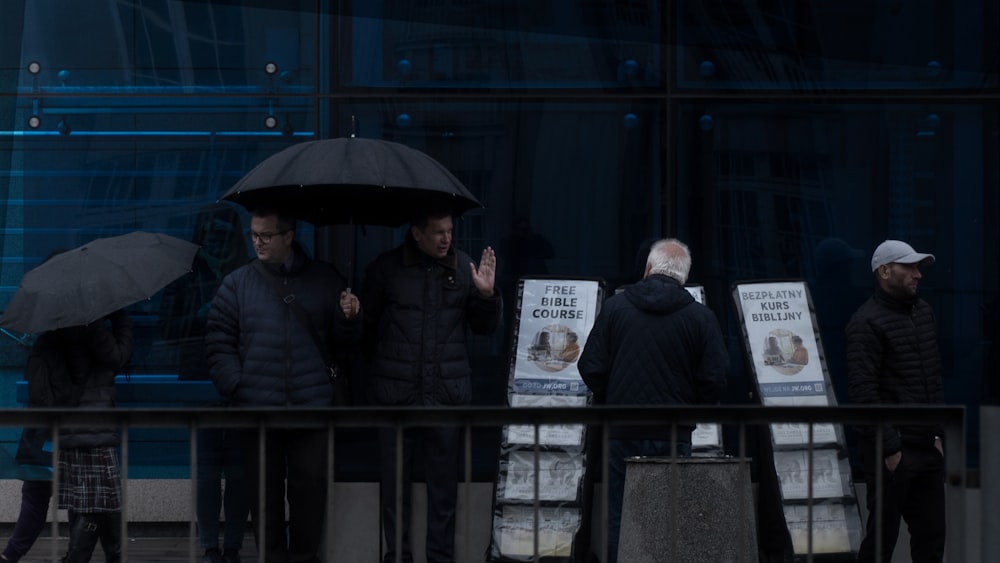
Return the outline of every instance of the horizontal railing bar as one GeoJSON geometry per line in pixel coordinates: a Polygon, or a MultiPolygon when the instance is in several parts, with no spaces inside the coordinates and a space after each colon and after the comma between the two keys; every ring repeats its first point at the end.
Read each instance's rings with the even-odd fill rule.
{"type": "Polygon", "coordinates": [[[488,406],[466,407],[350,407],[304,408],[260,407],[131,408],[101,409],[45,408],[0,409],[0,426],[48,426],[55,422],[66,427],[117,424],[139,427],[175,427],[196,424],[202,426],[255,427],[262,423],[275,426],[295,427],[324,426],[330,422],[339,427],[468,425],[485,426],[548,424],[599,424],[658,425],[674,423],[706,423],[754,425],[776,423],[870,425],[887,423],[917,425],[960,425],[964,423],[965,406],[843,406],[831,407],[747,406],[721,405],[717,406],[673,406],[509,407],[488,406]]]}

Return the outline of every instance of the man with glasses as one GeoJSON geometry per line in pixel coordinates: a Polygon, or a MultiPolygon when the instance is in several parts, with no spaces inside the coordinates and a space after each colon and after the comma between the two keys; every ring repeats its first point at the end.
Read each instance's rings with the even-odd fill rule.
{"type": "MultiPolygon", "coordinates": [[[[276,210],[256,209],[252,215],[250,234],[257,260],[226,275],[212,303],[207,323],[206,350],[211,376],[220,394],[238,406],[311,407],[331,406],[336,398],[327,359],[336,350],[349,350],[360,342],[361,327],[359,299],[346,291],[346,280],[332,265],[309,258],[295,238],[295,219],[276,210]]],[[[303,428],[267,430],[263,468],[259,464],[257,431],[245,431],[241,448],[247,471],[251,509],[261,560],[270,563],[318,562],[326,506],[327,476],[326,429],[303,428]],[[265,486],[264,511],[261,515],[258,485],[262,478],[265,486]],[[287,480],[288,523],[285,527],[286,469],[287,480]]]]}
{"type": "MultiPolygon", "coordinates": [[[[942,370],[933,310],[916,292],[922,276],[919,267],[935,263],[935,255],[916,252],[909,244],[898,240],[886,240],[877,247],[872,256],[871,266],[876,285],[873,296],[858,308],[846,326],[849,397],[855,404],[940,404],[944,402],[942,370]]],[[[879,436],[875,428],[860,428],[859,448],[867,486],[866,501],[869,514],[858,556],[859,562],[890,561],[897,541],[901,518],[907,522],[910,535],[910,550],[913,561],[942,562],[945,542],[945,503],[942,431],[940,427],[885,424],[879,436]],[[881,535],[881,555],[875,553],[877,526],[876,511],[882,509],[881,535]],[[882,443],[881,459],[876,459],[876,441],[880,437],[882,443]],[[878,472],[883,473],[881,490],[875,488],[878,472]]]]}

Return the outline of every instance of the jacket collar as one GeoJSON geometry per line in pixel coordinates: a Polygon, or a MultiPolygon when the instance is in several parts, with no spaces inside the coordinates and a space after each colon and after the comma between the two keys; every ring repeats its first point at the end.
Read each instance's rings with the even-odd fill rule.
{"type": "Polygon", "coordinates": [[[405,266],[415,266],[424,263],[434,263],[453,271],[457,269],[457,256],[453,245],[450,247],[446,256],[440,259],[436,259],[428,255],[419,249],[411,234],[408,231],[406,237],[403,247],[403,262],[405,266]]]}
{"type": "Polygon", "coordinates": [[[290,259],[291,266],[287,267],[285,263],[279,264],[263,264],[276,275],[284,277],[287,276],[297,276],[303,269],[308,259],[304,249],[298,241],[293,241],[292,246],[292,255],[290,259]]]}
{"type": "Polygon", "coordinates": [[[874,299],[888,308],[897,311],[910,312],[920,299],[916,296],[898,297],[890,294],[876,285],[874,293],[874,299]]]}

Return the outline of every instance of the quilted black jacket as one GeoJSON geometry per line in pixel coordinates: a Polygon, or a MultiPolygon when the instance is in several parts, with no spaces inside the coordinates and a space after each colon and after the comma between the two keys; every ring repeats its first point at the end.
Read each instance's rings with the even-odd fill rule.
{"type": "MultiPolygon", "coordinates": [[[[593,392],[597,401],[613,405],[667,405],[712,404],[717,402],[724,387],[729,363],[728,355],[717,319],[711,310],[696,301],[680,283],[667,276],[654,274],[626,288],[623,292],[608,299],[596,320],[578,364],[583,380],[593,392]]],[[[663,429],[651,429],[652,436],[640,436],[638,429],[628,429],[631,437],[662,437],[663,429]]]]}
{"type": "MultiPolygon", "coordinates": [[[[848,387],[850,402],[858,404],[943,404],[942,363],[938,345],[933,311],[926,302],[918,298],[902,299],[894,297],[877,288],[873,296],[856,311],[846,328],[848,371],[848,387]]],[[[933,445],[934,435],[941,435],[941,429],[933,427],[896,427],[888,425],[883,428],[884,455],[888,456],[900,450],[903,443],[933,445]]],[[[858,428],[862,435],[871,438],[874,434],[873,428],[858,428]]]]}
{"type": "Polygon", "coordinates": [[[473,284],[469,268],[470,256],[453,248],[442,260],[432,259],[418,249],[408,234],[404,245],[382,254],[368,266],[364,283],[362,305],[366,312],[364,337],[373,402],[382,405],[464,405],[471,401],[471,371],[467,348],[467,330],[480,334],[489,334],[495,331],[500,322],[502,302],[497,288],[491,297],[483,298],[473,284]]]}
{"type": "MultiPolygon", "coordinates": [[[[238,405],[283,406],[331,406],[334,391],[323,359],[309,331],[266,278],[251,263],[237,269],[225,277],[212,303],[207,322],[206,351],[210,372],[220,395],[238,405]]],[[[295,258],[291,271],[268,265],[295,296],[295,300],[305,309],[322,342],[329,342],[333,353],[355,346],[360,342],[361,322],[359,316],[347,321],[339,304],[339,296],[347,282],[331,264],[309,259],[295,242],[295,258]]]]}

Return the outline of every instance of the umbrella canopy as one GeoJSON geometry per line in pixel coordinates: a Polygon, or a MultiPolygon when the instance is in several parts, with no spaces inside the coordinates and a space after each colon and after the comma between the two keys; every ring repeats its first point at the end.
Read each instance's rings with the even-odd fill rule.
{"type": "Polygon", "coordinates": [[[427,154],[398,143],[373,139],[351,137],[312,141],[293,145],[267,158],[248,173],[223,195],[222,199],[238,203],[251,210],[257,207],[277,207],[315,225],[356,224],[399,226],[412,219],[415,210],[430,206],[450,208],[455,215],[483,206],[448,169],[427,154]]]}
{"type": "Polygon", "coordinates": [[[85,245],[53,256],[37,267],[26,273],[0,320],[0,327],[32,333],[91,323],[114,311],[148,298],[177,278],[189,271],[199,246],[174,237],[158,233],[134,232],[126,235],[97,239],[85,245]]]}

